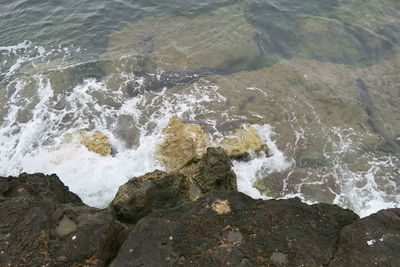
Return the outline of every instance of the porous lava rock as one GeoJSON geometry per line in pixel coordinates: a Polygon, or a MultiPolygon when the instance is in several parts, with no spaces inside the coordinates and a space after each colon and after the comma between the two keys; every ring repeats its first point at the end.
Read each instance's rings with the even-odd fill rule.
{"type": "Polygon", "coordinates": [[[400,266],[400,208],[394,209],[383,210],[357,221],[345,227],[341,232],[338,244],[338,248],[330,265],[333,266],[400,266]]]}
{"type": "Polygon", "coordinates": [[[147,217],[139,221],[128,237],[110,266],[114,267],[121,266],[225,266],[229,265],[240,266],[322,266],[329,263],[335,251],[339,234],[342,228],[358,219],[358,216],[349,210],[345,210],[333,205],[319,204],[309,206],[303,203],[299,199],[277,200],[254,200],[239,192],[219,192],[215,191],[197,201],[169,209],[155,211],[147,217]]]}
{"type": "Polygon", "coordinates": [[[84,205],[78,196],[68,190],[56,175],[28,174],[23,173],[18,177],[0,177],[0,266],[105,266],[114,256],[124,238],[127,228],[114,220],[111,214],[105,210],[101,210],[84,205]]]}
{"type": "Polygon", "coordinates": [[[204,157],[200,161],[191,163],[178,170],[178,172],[183,174],[202,191],[201,193],[205,194],[214,190],[235,191],[237,190],[237,185],[236,176],[231,167],[231,161],[225,150],[221,148],[215,148],[209,147],[204,157]]]}
{"type": "Polygon", "coordinates": [[[190,163],[177,172],[169,173],[157,170],[142,176],[133,178],[120,187],[115,198],[109,206],[110,210],[114,213],[117,219],[123,222],[130,223],[135,223],[155,210],[175,207],[183,203],[192,201],[197,199],[201,196],[215,190],[237,190],[236,177],[231,168],[231,161],[222,148],[208,148],[206,153],[202,159],[196,162],[190,163]]]}

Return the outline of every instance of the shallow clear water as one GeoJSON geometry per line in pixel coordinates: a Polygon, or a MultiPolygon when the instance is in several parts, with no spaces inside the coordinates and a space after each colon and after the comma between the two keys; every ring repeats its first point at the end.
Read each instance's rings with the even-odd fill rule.
{"type": "Polygon", "coordinates": [[[363,216],[382,208],[400,206],[400,117],[398,107],[400,103],[400,3],[394,0],[300,1],[186,1],[80,1],[72,4],[65,1],[35,1],[0,2],[0,176],[15,175],[23,171],[55,173],[89,205],[104,207],[114,196],[119,186],[130,178],[162,167],[154,159],[155,148],[162,138],[161,132],[173,114],[179,114],[184,120],[201,124],[217,140],[244,124],[255,125],[268,144],[268,154],[258,156],[248,162],[232,162],[239,181],[240,190],[254,197],[285,197],[298,196],[310,203],[316,201],[334,203],[354,210],[363,216]],[[103,157],[89,151],[70,136],[83,129],[96,130],[108,135],[114,151],[113,157],[103,157]]]}

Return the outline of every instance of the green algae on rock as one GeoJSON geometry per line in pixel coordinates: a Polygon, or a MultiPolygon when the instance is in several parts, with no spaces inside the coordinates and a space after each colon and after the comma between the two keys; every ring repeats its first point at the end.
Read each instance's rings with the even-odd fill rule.
{"type": "Polygon", "coordinates": [[[396,42],[396,36],[400,31],[398,25],[400,22],[400,5],[398,1],[388,0],[369,1],[352,0],[334,9],[326,16],[307,16],[298,26],[298,33],[302,40],[297,48],[298,56],[309,57],[319,59],[326,59],[335,62],[354,64],[364,63],[369,64],[373,63],[385,56],[385,52],[393,47],[396,42]]]}

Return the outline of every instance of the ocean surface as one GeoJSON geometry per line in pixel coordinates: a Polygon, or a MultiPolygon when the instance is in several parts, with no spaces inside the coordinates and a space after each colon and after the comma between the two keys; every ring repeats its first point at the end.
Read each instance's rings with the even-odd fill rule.
{"type": "Polygon", "coordinates": [[[383,208],[400,207],[400,1],[396,0],[215,0],[197,1],[189,0],[87,1],[0,0],[0,176],[7,176],[27,172],[56,173],[65,184],[88,204],[97,207],[106,207],[120,186],[129,179],[163,167],[155,159],[155,152],[170,117],[177,113],[184,121],[201,125],[217,141],[244,125],[253,125],[267,143],[268,151],[247,161],[232,161],[233,167],[238,177],[239,190],[255,198],[285,198],[297,196],[307,203],[325,202],[337,204],[365,216],[383,208]],[[113,150],[112,156],[105,157],[89,151],[77,140],[76,135],[80,130],[99,131],[109,137],[113,150]]]}

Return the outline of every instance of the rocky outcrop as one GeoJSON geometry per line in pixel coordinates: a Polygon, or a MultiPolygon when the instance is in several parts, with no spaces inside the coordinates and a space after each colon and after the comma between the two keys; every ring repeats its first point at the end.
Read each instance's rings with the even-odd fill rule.
{"type": "Polygon", "coordinates": [[[96,153],[103,156],[107,156],[111,155],[112,150],[109,142],[109,138],[105,135],[99,132],[91,132],[84,130],[80,132],[80,141],[88,150],[96,153]]]}
{"type": "Polygon", "coordinates": [[[190,201],[190,186],[189,182],[183,174],[170,174],[160,171],[154,171],[143,176],[133,178],[119,188],[115,198],[109,206],[110,210],[114,213],[116,218],[122,222],[131,223],[135,223],[142,218],[148,215],[154,210],[174,207],[185,202],[190,201]]]}
{"type": "Polygon", "coordinates": [[[221,148],[208,148],[206,154],[200,161],[189,164],[180,169],[178,172],[183,174],[193,183],[199,188],[202,194],[208,193],[214,190],[235,191],[237,190],[236,176],[231,167],[231,161],[225,151],[221,148]]]}
{"type": "Polygon", "coordinates": [[[0,177],[0,266],[149,266],[223,266],[227,265],[244,266],[398,266],[400,262],[400,209],[384,210],[360,220],[352,211],[327,204],[306,205],[297,198],[282,200],[256,200],[234,190],[233,184],[228,188],[219,179],[224,173],[227,178],[231,170],[227,166],[218,168],[216,154],[221,161],[230,161],[222,149],[210,148],[203,160],[196,163],[200,171],[191,176],[178,173],[166,173],[157,171],[135,179],[122,186],[112,205],[113,213],[89,207],[83,204],[79,197],[69,191],[55,175],[48,176],[41,174],[22,174],[18,177],[0,177]],[[215,183],[208,187],[198,186],[200,194],[196,202],[191,198],[190,183],[209,178],[214,175],[215,183]],[[132,217],[129,225],[115,220],[113,214],[119,219],[132,217]],[[114,208],[118,205],[123,208],[118,211],[114,208]],[[202,190],[210,190],[205,194],[202,190]]]}
{"type": "Polygon", "coordinates": [[[338,248],[329,266],[400,266],[400,209],[389,209],[380,211],[345,227],[341,232],[338,244],[338,248]]]}
{"type": "Polygon", "coordinates": [[[179,265],[208,266],[320,266],[328,264],[334,254],[339,234],[342,228],[357,220],[358,216],[348,210],[343,210],[336,206],[321,204],[309,206],[303,203],[298,199],[265,201],[252,199],[239,192],[215,192],[195,202],[171,209],[157,211],[140,221],[129,235],[115,259],[110,266],[175,266],[179,265]]]}
{"type": "MultiPolygon", "coordinates": [[[[175,114],[171,118],[166,128],[163,130],[164,138],[163,142],[158,146],[156,159],[166,167],[167,171],[176,171],[187,165],[191,162],[197,162],[205,153],[207,147],[214,145],[211,141],[211,137],[206,133],[200,125],[185,123],[175,114]]],[[[238,129],[232,134],[221,141],[217,146],[221,146],[230,158],[235,159],[241,159],[251,154],[256,154],[263,151],[266,151],[267,147],[265,142],[254,127],[245,125],[238,129]]]]}
{"type": "Polygon", "coordinates": [[[261,152],[266,150],[266,145],[265,141],[261,138],[259,134],[255,128],[251,126],[247,127],[243,127],[235,131],[232,136],[225,139],[221,141],[221,146],[227,153],[232,159],[237,159],[245,157],[251,153],[256,153],[261,152]]]}
{"type": "Polygon", "coordinates": [[[199,160],[204,154],[209,144],[208,137],[200,125],[190,124],[183,123],[178,116],[174,115],[171,118],[167,126],[163,131],[164,136],[164,141],[158,146],[157,153],[157,159],[165,166],[168,171],[173,171],[181,168],[191,161],[199,160]]]}
{"type": "Polygon", "coordinates": [[[230,160],[222,149],[212,148],[208,148],[204,157],[200,161],[189,164],[177,172],[173,173],[167,173],[158,170],[140,177],[133,178],[119,188],[118,192],[115,198],[111,203],[109,207],[119,221],[129,223],[135,223],[155,210],[175,207],[186,202],[194,201],[201,196],[215,190],[237,190],[236,181],[236,177],[231,168],[230,160]]]}
{"type": "Polygon", "coordinates": [[[47,176],[40,174],[22,174],[18,177],[0,177],[0,266],[103,266],[112,259],[124,239],[125,227],[114,220],[111,214],[105,210],[100,210],[84,205],[78,196],[70,192],[55,175],[47,176]]]}

